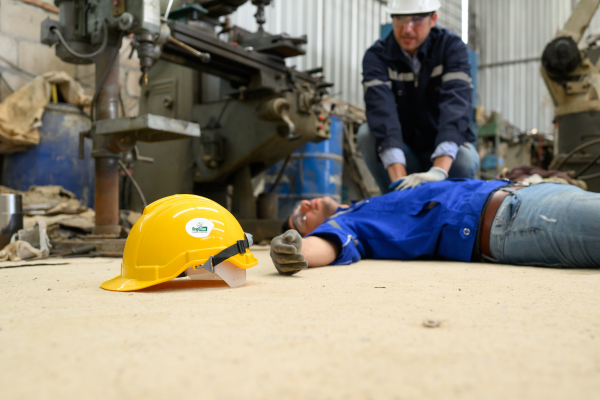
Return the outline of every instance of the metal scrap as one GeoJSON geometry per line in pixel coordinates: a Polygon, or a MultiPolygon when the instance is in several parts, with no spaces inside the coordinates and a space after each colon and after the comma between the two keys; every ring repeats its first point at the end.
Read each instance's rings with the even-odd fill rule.
{"type": "Polygon", "coordinates": [[[438,327],[442,324],[443,320],[427,319],[425,319],[422,324],[423,324],[423,326],[430,328],[434,328],[438,327]]]}

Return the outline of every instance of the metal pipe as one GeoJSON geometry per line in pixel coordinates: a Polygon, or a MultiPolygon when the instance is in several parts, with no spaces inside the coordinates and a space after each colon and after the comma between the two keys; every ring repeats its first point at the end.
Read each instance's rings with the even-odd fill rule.
{"type": "Polygon", "coordinates": [[[100,84],[104,74],[108,71],[104,83],[100,89],[97,99],[97,120],[118,118],[119,90],[119,61],[118,46],[112,46],[108,46],[104,54],[96,59],[96,83],[100,84]],[[111,61],[113,61],[111,66],[111,61]]]}
{"type": "Polygon", "coordinates": [[[0,195],[0,251],[9,243],[11,238],[14,233],[23,228],[23,221],[22,198],[21,194],[12,194],[4,193],[0,195]]]}
{"type": "Polygon", "coordinates": [[[95,220],[95,226],[93,230],[93,234],[98,235],[117,235],[120,233],[119,218],[119,201],[118,197],[119,191],[118,159],[109,157],[100,157],[95,159],[95,209],[96,213],[95,220]]]}
{"type": "Polygon", "coordinates": [[[485,64],[480,64],[477,69],[482,69],[496,67],[511,65],[518,64],[533,62],[541,62],[541,58],[539,57],[533,57],[529,58],[526,58],[513,60],[503,61],[485,64]]]}
{"type": "MultiPolygon", "coordinates": [[[[118,235],[120,231],[118,210],[119,206],[119,177],[118,154],[110,151],[111,143],[115,139],[110,136],[95,136],[94,140],[95,174],[95,206],[96,216],[93,234],[98,235],[118,235]]],[[[103,78],[105,78],[97,97],[96,116],[97,120],[118,118],[119,100],[119,44],[108,46],[104,54],[96,59],[96,84],[100,85],[103,78]]]]}

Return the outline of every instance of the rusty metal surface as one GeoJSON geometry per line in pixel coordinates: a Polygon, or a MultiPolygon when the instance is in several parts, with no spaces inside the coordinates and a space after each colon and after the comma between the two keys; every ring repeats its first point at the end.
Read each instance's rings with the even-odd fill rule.
{"type": "Polygon", "coordinates": [[[92,231],[94,235],[109,234],[118,234],[122,228],[119,225],[119,209],[118,194],[119,186],[118,163],[116,158],[95,158],[96,169],[95,174],[95,197],[96,225],[92,231]]]}
{"type": "MultiPolygon", "coordinates": [[[[110,141],[114,141],[114,136],[94,136],[95,170],[95,197],[96,225],[93,230],[93,234],[118,234],[120,231],[118,211],[118,188],[119,178],[118,171],[117,154],[111,154],[106,150],[113,147],[110,141]]],[[[119,61],[118,48],[114,46],[108,46],[103,56],[96,59],[96,83],[100,82],[104,74],[108,71],[107,77],[99,93],[96,108],[97,120],[118,118],[119,72],[119,61]],[[114,64],[109,64],[114,58],[114,64]]]]}
{"type": "Polygon", "coordinates": [[[130,135],[134,136],[136,140],[144,142],[158,142],[178,139],[195,138],[200,137],[200,127],[197,123],[150,114],[146,114],[137,117],[129,118],[120,118],[100,120],[93,124],[92,129],[96,135],[111,135],[115,134],[124,135],[130,135]]]}
{"type": "Polygon", "coordinates": [[[119,54],[114,55],[119,51],[118,46],[112,46],[108,46],[102,56],[96,59],[96,83],[100,82],[105,72],[109,69],[111,69],[98,95],[96,110],[96,120],[109,119],[113,119],[118,117],[119,101],[119,54]],[[110,62],[114,57],[114,63],[110,66],[110,62]]]}

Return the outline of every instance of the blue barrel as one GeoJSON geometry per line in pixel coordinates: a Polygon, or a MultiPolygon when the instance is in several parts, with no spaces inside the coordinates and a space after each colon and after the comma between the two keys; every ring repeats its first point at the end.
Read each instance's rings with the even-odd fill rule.
{"type": "MultiPolygon", "coordinates": [[[[343,123],[339,118],[331,117],[330,139],[317,143],[309,143],[294,152],[283,175],[274,191],[279,194],[279,219],[287,218],[295,205],[300,200],[326,196],[329,196],[341,203],[341,197],[343,162],[343,123]]],[[[270,189],[283,165],[283,160],[269,169],[266,174],[266,190],[270,189]]]]}
{"type": "Polygon", "coordinates": [[[85,140],[85,160],[78,160],[79,133],[90,129],[90,118],[76,106],[62,103],[48,104],[42,117],[42,125],[39,129],[40,135],[40,141],[38,145],[31,146],[22,152],[5,155],[2,185],[15,189],[25,191],[32,185],[59,185],[74,193],[84,206],[93,207],[94,197],[94,161],[90,156],[92,148],[91,140],[85,140]]]}

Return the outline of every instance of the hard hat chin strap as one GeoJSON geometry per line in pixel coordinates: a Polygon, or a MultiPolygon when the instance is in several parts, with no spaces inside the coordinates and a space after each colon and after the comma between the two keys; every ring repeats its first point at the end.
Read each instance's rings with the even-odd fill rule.
{"type": "Polygon", "coordinates": [[[253,243],[253,239],[252,235],[246,233],[246,236],[244,240],[239,240],[233,245],[226,248],[216,255],[208,257],[210,258],[200,267],[195,269],[201,269],[203,268],[212,273],[216,272],[215,271],[215,266],[235,255],[245,253],[250,247],[253,243]]]}

